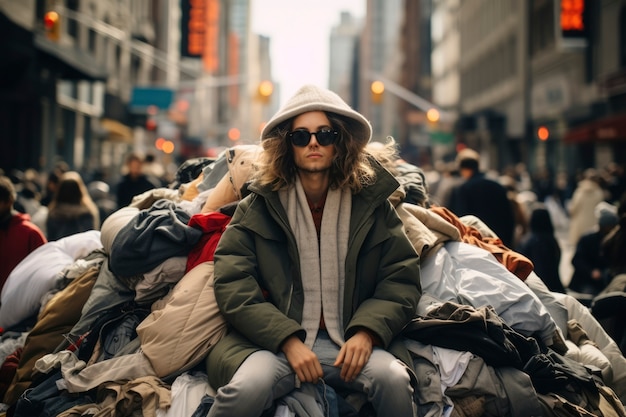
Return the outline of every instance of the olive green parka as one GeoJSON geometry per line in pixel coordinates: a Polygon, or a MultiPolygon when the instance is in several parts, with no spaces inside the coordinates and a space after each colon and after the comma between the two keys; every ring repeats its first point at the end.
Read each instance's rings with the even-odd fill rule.
{"type": "MultiPolygon", "coordinates": [[[[228,334],[216,344],[207,357],[206,361],[210,384],[216,389],[228,383],[240,364],[253,352],[263,349],[278,353],[283,342],[293,334],[305,340],[305,330],[300,326],[304,301],[297,245],[277,192],[251,184],[252,193],[240,202],[229,225],[222,236],[215,253],[215,295],[220,309],[230,327],[228,334]]],[[[419,257],[403,231],[402,224],[388,198],[399,185],[392,175],[376,163],[377,182],[353,195],[347,256],[345,262],[345,282],[343,320],[346,341],[360,328],[365,327],[378,336],[384,348],[403,361],[412,369],[410,355],[398,335],[404,327],[414,316],[421,293],[419,257]]]]}

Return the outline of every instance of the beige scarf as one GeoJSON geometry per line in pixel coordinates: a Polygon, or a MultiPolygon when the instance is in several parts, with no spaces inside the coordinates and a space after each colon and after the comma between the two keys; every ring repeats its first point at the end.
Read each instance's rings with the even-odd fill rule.
{"type": "Polygon", "coordinates": [[[317,233],[311,212],[300,180],[296,177],[295,187],[279,192],[280,199],[286,211],[290,225],[294,233],[299,252],[302,282],[305,296],[304,300],[302,326],[306,332],[305,345],[312,347],[318,332],[322,311],[327,331],[332,340],[340,346],[344,344],[343,313],[343,299],[345,275],[345,260],[347,252],[352,198],[350,190],[328,190],[321,225],[320,240],[322,244],[318,244],[317,233]]]}

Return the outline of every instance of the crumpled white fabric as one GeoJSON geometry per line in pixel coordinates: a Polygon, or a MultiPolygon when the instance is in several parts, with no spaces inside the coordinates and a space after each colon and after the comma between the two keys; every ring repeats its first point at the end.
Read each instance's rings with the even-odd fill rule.
{"type": "Polygon", "coordinates": [[[459,351],[437,346],[432,346],[434,363],[438,366],[441,379],[442,393],[443,394],[447,388],[455,386],[459,381],[465,372],[470,361],[474,355],[470,352],[466,351],[459,351]]]}
{"type": "Polygon", "coordinates": [[[156,413],[156,417],[168,417],[191,416],[197,408],[205,394],[215,395],[215,391],[208,385],[208,376],[204,373],[199,371],[192,373],[186,372],[177,377],[172,384],[171,389],[172,396],[171,401],[171,407],[167,410],[157,409],[156,413]]]}
{"type": "Polygon", "coordinates": [[[589,338],[599,346],[600,350],[609,361],[611,366],[603,370],[603,379],[606,385],[613,389],[622,402],[626,404],[626,358],[620,350],[616,343],[606,332],[598,321],[594,318],[589,309],[573,297],[567,294],[555,293],[555,295],[568,309],[569,319],[573,319],[580,323],[589,338]]]}
{"type": "Polygon", "coordinates": [[[49,242],[35,249],[14,268],[7,279],[0,296],[0,327],[8,329],[25,319],[36,314],[40,310],[42,297],[56,286],[57,274],[77,260],[85,257],[94,250],[103,248],[100,237],[100,231],[91,230],[86,232],[79,233],[54,241],[49,242]]]}
{"type": "Polygon", "coordinates": [[[565,342],[568,347],[568,351],[566,352],[565,356],[570,358],[585,365],[592,365],[600,369],[604,380],[610,380],[613,378],[611,365],[608,359],[600,350],[600,349],[592,344],[588,343],[578,346],[570,340],[566,340],[565,342]]]}
{"type": "Polygon", "coordinates": [[[203,190],[191,201],[183,200],[178,203],[179,208],[180,208],[186,212],[190,215],[193,215],[201,212],[202,208],[213,189],[212,188],[208,190],[203,190]]]}
{"type": "Polygon", "coordinates": [[[546,345],[551,345],[554,332],[558,327],[543,304],[524,282],[508,270],[489,252],[481,248],[462,242],[449,241],[435,253],[423,260],[421,267],[421,280],[423,292],[430,294],[442,301],[451,301],[476,307],[491,305],[499,316],[512,328],[523,335],[539,334],[546,345]]]}

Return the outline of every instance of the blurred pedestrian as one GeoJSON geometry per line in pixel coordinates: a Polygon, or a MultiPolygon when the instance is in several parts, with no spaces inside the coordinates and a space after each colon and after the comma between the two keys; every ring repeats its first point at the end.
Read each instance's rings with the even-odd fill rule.
{"type": "Polygon", "coordinates": [[[45,223],[47,218],[48,208],[41,204],[41,196],[38,188],[34,181],[26,180],[22,185],[17,197],[25,211],[24,212],[30,216],[32,222],[40,228],[45,235],[46,233],[46,227],[45,223]]]}
{"type": "Polygon", "coordinates": [[[534,263],[534,271],[542,280],[551,291],[565,293],[565,290],[560,278],[559,268],[561,256],[561,248],[555,236],[555,232],[549,211],[543,204],[538,203],[532,211],[530,216],[529,227],[530,230],[527,236],[520,245],[519,252],[529,258],[534,263]]]}
{"type": "Polygon", "coordinates": [[[117,210],[117,203],[110,193],[110,187],[105,181],[96,180],[89,183],[87,187],[90,196],[98,208],[99,213],[100,223],[102,224],[110,214],[117,210]]]}
{"type": "Polygon", "coordinates": [[[518,185],[517,189],[521,192],[526,191],[532,191],[532,179],[530,174],[525,163],[521,162],[515,165],[514,170],[515,173],[513,177],[515,178],[518,185]]]}
{"type": "MultiPolygon", "coordinates": [[[[626,276],[626,193],[624,193],[621,198],[617,209],[618,225],[612,229],[603,241],[602,245],[607,261],[609,269],[609,273],[612,280],[619,275],[626,276]]],[[[626,291],[626,286],[623,290],[626,291]]]]}
{"type": "Polygon", "coordinates": [[[518,199],[517,182],[514,177],[507,175],[500,176],[499,182],[504,186],[507,191],[507,195],[511,204],[513,210],[515,226],[512,249],[517,249],[522,240],[528,232],[528,218],[526,206],[518,199]]]}
{"type": "Polygon", "coordinates": [[[457,186],[463,181],[458,172],[455,162],[442,162],[437,163],[435,167],[440,174],[440,177],[436,186],[437,187],[430,187],[432,199],[431,200],[433,204],[446,207],[449,207],[452,192],[456,186],[457,186]]]}
{"type": "Polygon", "coordinates": [[[533,176],[532,181],[532,189],[537,196],[537,202],[544,202],[546,197],[553,194],[555,185],[554,182],[554,175],[551,170],[546,167],[539,167],[533,176]]]}
{"type": "Polygon", "coordinates": [[[13,184],[9,178],[5,176],[0,176],[0,255],[2,260],[0,263],[0,290],[1,290],[7,278],[16,265],[35,249],[47,242],[46,238],[42,231],[30,221],[30,215],[18,212],[14,209],[13,205],[17,197],[17,193],[13,184]]]}
{"type": "Polygon", "coordinates": [[[626,354],[626,192],[620,199],[617,211],[619,224],[611,230],[602,243],[602,248],[605,254],[609,270],[610,281],[600,294],[593,299],[591,306],[591,311],[595,318],[599,320],[611,338],[616,341],[622,353],[626,354]]]}
{"type": "Polygon", "coordinates": [[[595,207],[607,197],[605,192],[600,185],[600,179],[596,170],[592,168],[585,170],[573,193],[571,201],[569,205],[569,214],[570,218],[569,227],[569,243],[574,247],[582,235],[593,230],[596,225],[596,218],[594,214],[595,207]]]}
{"type": "Polygon", "coordinates": [[[602,249],[602,243],[604,239],[613,229],[618,224],[619,220],[617,213],[617,207],[605,202],[601,202],[596,206],[597,230],[585,234],[579,239],[571,262],[574,268],[572,278],[568,288],[579,293],[595,295],[599,293],[605,288],[609,281],[609,276],[608,263],[602,249]]]}
{"type": "Polygon", "coordinates": [[[52,169],[48,174],[44,187],[44,191],[41,200],[41,204],[47,207],[52,200],[57,189],[62,175],[69,170],[69,166],[64,162],[58,162],[52,169]]]}
{"type": "Polygon", "coordinates": [[[47,237],[51,241],[89,230],[98,230],[100,225],[100,219],[98,209],[89,194],[80,174],[74,171],[68,171],[62,175],[58,188],[49,206],[48,216],[46,221],[47,237]]]}
{"type": "Polygon", "coordinates": [[[145,157],[143,163],[142,170],[145,175],[159,182],[161,186],[167,186],[165,175],[165,168],[160,162],[156,160],[156,157],[153,152],[148,152],[145,157]]]}
{"type": "Polygon", "coordinates": [[[506,189],[498,182],[488,178],[480,170],[480,157],[478,152],[465,147],[457,156],[456,160],[460,175],[464,180],[453,188],[448,207],[456,216],[474,215],[487,224],[489,228],[493,230],[506,246],[512,249],[514,241],[515,217],[506,189]]]}
{"type": "Polygon", "coordinates": [[[161,187],[160,182],[151,176],[146,175],[143,171],[143,160],[139,154],[133,152],[126,156],[125,167],[126,173],[116,187],[116,199],[118,208],[127,207],[132,201],[133,197],[155,188],[161,187]]]}
{"type": "Polygon", "coordinates": [[[626,193],[626,170],[624,164],[619,164],[614,162],[610,162],[606,168],[607,182],[607,188],[609,192],[611,202],[619,203],[620,197],[626,193]]]}
{"type": "Polygon", "coordinates": [[[13,169],[8,175],[8,177],[12,183],[17,193],[17,197],[13,204],[14,209],[21,213],[27,213],[26,207],[25,209],[20,198],[20,195],[24,178],[24,174],[21,170],[13,169]]]}

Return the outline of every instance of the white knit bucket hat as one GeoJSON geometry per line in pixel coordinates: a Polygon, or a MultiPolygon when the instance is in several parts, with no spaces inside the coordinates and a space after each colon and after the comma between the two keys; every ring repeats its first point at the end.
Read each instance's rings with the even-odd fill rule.
{"type": "Polygon", "coordinates": [[[329,90],[312,85],[305,85],[299,89],[273,117],[265,126],[261,133],[261,140],[265,140],[275,134],[274,130],[284,122],[303,113],[313,111],[318,111],[331,112],[350,119],[355,122],[355,127],[351,132],[355,139],[361,142],[363,147],[371,140],[372,130],[370,123],[364,116],[354,110],[337,94],[329,90]]]}

